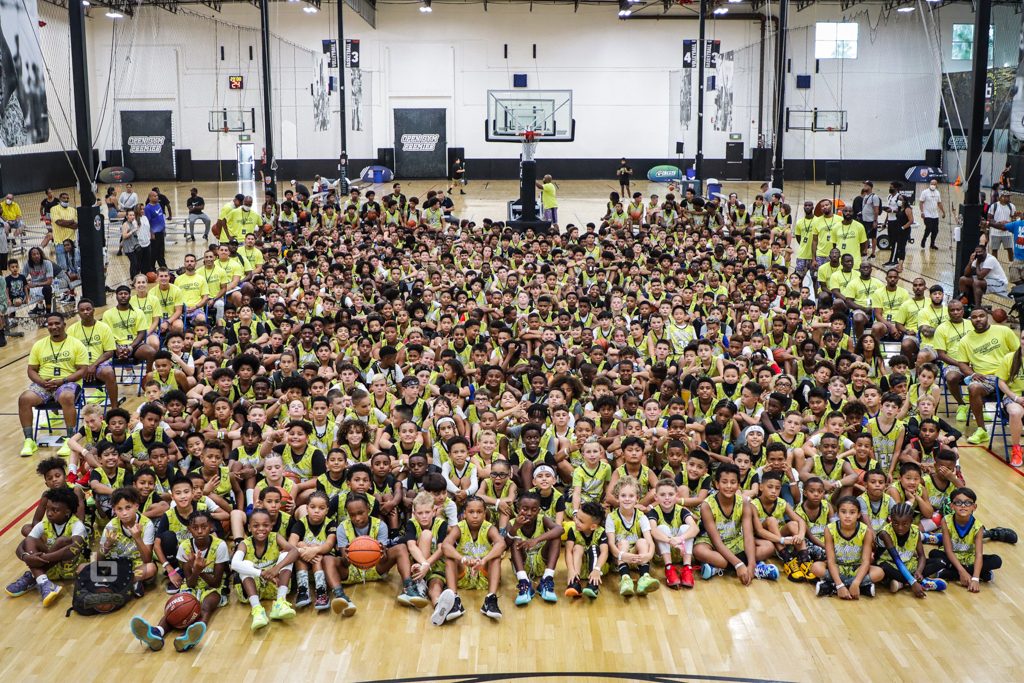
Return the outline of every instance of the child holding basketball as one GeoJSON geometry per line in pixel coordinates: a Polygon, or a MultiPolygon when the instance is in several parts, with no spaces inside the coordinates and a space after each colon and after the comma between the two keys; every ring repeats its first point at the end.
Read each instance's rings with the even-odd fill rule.
{"type": "Polygon", "coordinates": [[[835,595],[845,600],[857,600],[862,593],[873,598],[875,594],[875,584],[886,576],[881,568],[872,564],[872,552],[874,545],[875,535],[870,525],[861,521],[861,509],[857,500],[850,495],[840,498],[837,505],[838,519],[828,524],[824,536],[826,555],[826,562],[815,562],[811,569],[813,574],[823,578],[817,582],[815,592],[819,597],[835,595]]]}
{"type": "Polygon", "coordinates": [[[620,479],[613,492],[618,502],[618,507],[610,512],[606,519],[605,528],[608,538],[608,543],[620,577],[620,595],[627,597],[656,591],[661,583],[649,575],[650,563],[655,549],[651,534],[650,520],[638,508],[640,487],[635,478],[627,475],[620,479]],[[635,568],[640,575],[635,587],[629,571],[635,568]]]}
{"type": "Polygon", "coordinates": [[[603,571],[610,555],[607,534],[602,525],[604,510],[598,501],[586,501],[576,512],[574,525],[569,531],[566,547],[566,559],[568,579],[568,585],[564,595],[568,597],[578,597],[584,595],[592,600],[597,598],[600,586],[603,581],[603,571]],[[587,586],[582,588],[581,578],[585,573],[587,577],[587,586]]]}
{"type": "Polygon", "coordinates": [[[248,601],[251,607],[251,630],[256,631],[269,625],[268,615],[260,603],[261,599],[274,600],[269,618],[277,620],[288,620],[294,618],[296,612],[286,600],[293,566],[300,554],[281,534],[273,534],[270,515],[264,509],[254,509],[249,518],[249,535],[237,546],[230,567],[239,577],[237,592],[240,600],[248,601]]]}
{"type": "Polygon", "coordinates": [[[500,569],[501,557],[505,549],[505,542],[495,526],[486,520],[486,507],[481,499],[471,495],[466,501],[462,519],[456,526],[449,528],[442,544],[445,561],[446,581],[450,587],[454,576],[457,588],[465,590],[478,590],[486,588],[488,592],[481,607],[481,613],[492,619],[501,619],[502,614],[497,601],[497,593],[500,583],[500,569]]]}
{"type": "Polygon", "coordinates": [[[75,513],[79,506],[79,500],[74,491],[66,486],[48,489],[43,495],[45,515],[42,520],[33,525],[26,537],[17,547],[14,555],[28,568],[18,579],[7,585],[6,592],[11,597],[19,597],[35,587],[39,592],[44,607],[51,606],[59,597],[63,589],[53,581],[73,579],[80,563],[87,559],[87,528],[75,513]]]}
{"type": "MultiPolygon", "coordinates": [[[[370,505],[364,494],[349,493],[344,502],[348,517],[337,526],[337,571],[340,584],[353,584],[384,580],[391,568],[397,566],[404,590],[398,597],[398,603],[420,609],[430,603],[412,579],[409,552],[406,545],[400,543],[388,548],[389,528],[378,518],[370,516],[370,505]],[[355,566],[349,556],[349,548],[353,541],[364,537],[374,539],[386,550],[374,566],[366,569],[355,566]]],[[[331,607],[337,611],[348,605],[355,606],[340,587],[335,589],[331,607]]]]}
{"type": "MultiPolygon", "coordinates": [[[[537,590],[545,602],[557,602],[557,597],[554,591],[554,576],[561,549],[560,539],[565,528],[551,517],[542,513],[542,499],[540,493],[531,491],[523,494],[517,504],[518,512],[515,519],[508,528],[507,535],[510,540],[510,559],[518,581],[518,593],[515,603],[519,607],[529,604],[535,593],[533,583],[539,579],[537,590]]],[[[552,482],[555,476],[554,470],[545,464],[534,470],[534,480],[548,476],[552,482]]]]}
{"type": "MultiPolygon", "coordinates": [[[[130,621],[130,630],[138,640],[155,652],[163,648],[165,634],[173,628],[184,628],[184,633],[173,641],[176,652],[185,652],[195,647],[204,636],[213,613],[219,606],[221,599],[220,590],[229,560],[228,544],[213,534],[214,520],[211,514],[204,510],[196,510],[188,517],[188,531],[191,538],[178,546],[177,559],[184,577],[180,595],[192,595],[198,603],[198,619],[190,621],[195,612],[186,612],[186,621],[179,621],[175,610],[166,611],[157,626],[152,626],[143,618],[136,616],[130,621]]],[[[178,600],[177,596],[168,601],[168,606],[178,600]]]]}

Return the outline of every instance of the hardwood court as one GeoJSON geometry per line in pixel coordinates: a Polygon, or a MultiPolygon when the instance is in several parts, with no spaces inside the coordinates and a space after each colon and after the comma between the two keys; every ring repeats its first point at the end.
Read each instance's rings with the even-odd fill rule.
{"type": "MultiPolygon", "coordinates": [[[[460,621],[438,628],[429,625],[429,612],[400,607],[395,601],[399,581],[350,588],[359,613],[347,620],[306,609],[292,623],[275,623],[257,635],[250,634],[248,608],[235,602],[216,613],[207,637],[196,652],[178,655],[169,643],[162,653],[150,653],[128,633],[128,621],[135,613],[155,621],[166,599],[161,587],[123,610],[103,617],[63,617],[70,602],[70,589],[52,608],[43,610],[35,593],[14,600],[1,595],[0,677],[13,681],[51,681],[71,676],[82,681],[152,680],[263,681],[303,676],[308,681],[360,681],[439,676],[508,680],[502,673],[576,672],[596,681],[613,680],[593,674],[635,674],[638,681],[653,673],[751,679],[864,681],[1019,680],[1017,649],[1024,622],[1024,573],[1021,549],[994,543],[985,547],[1005,560],[994,581],[975,596],[958,586],[918,601],[907,592],[852,602],[815,598],[811,586],[757,581],[746,589],[730,576],[699,583],[689,592],[662,590],[643,598],[621,599],[612,580],[593,605],[561,598],[556,606],[536,600],[524,610],[513,607],[514,583],[510,565],[504,564],[500,603],[505,619],[495,624],[478,613],[483,594],[463,593],[467,614],[460,621]]],[[[23,569],[13,557],[24,515],[44,487],[34,472],[35,462],[53,452],[43,448],[34,459],[16,457],[21,438],[16,415],[16,396],[27,384],[25,367],[31,336],[0,351],[0,438],[6,446],[0,467],[0,581],[11,582],[23,569]]],[[[979,517],[990,526],[1015,526],[1024,502],[1024,478],[981,448],[960,448],[966,482],[979,493],[979,517]]],[[[560,194],[562,222],[585,223],[599,216],[614,182],[563,182],[560,194]]],[[[504,202],[514,194],[514,182],[471,183],[467,197],[456,196],[457,205],[469,218],[504,217],[504,202]]],[[[931,281],[951,285],[949,230],[944,228],[937,253],[912,245],[905,279],[920,271],[931,281]]],[[[234,184],[198,184],[211,213],[237,190],[234,184]]],[[[805,196],[832,197],[830,187],[787,185],[795,205],[805,196]]],[[[403,183],[406,195],[444,186],[442,182],[403,183]]],[[[189,185],[180,183],[168,194],[181,213],[189,185]]],[[[175,266],[186,247],[180,240],[168,251],[175,266]]],[[[31,215],[36,205],[26,197],[21,206],[31,215]]],[[[560,592],[564,587],[564,566],[555,577],[560,592]]],[[[552,676],[530,680],[571,680],[552,676]]]]}

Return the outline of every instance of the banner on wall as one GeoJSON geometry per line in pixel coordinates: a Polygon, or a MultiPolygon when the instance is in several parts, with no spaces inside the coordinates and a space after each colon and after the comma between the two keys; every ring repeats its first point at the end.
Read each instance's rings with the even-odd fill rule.
{"type": "Polygon", "coordinates": [[[683,68],[688,69],[697,68],[696,57],[696,41],[691,39],[687,39],[683,41],[684,48],[683,55],[683,68]]]}
{"type": "Polygon", "coordinates": [[[436,108],[408,108],[394,110],[395,152],[395,175],[404,178],[442,178],[447,176],[446,109],[436,108]]]}
{"type": "Polygon", "coordinates": [[[36,0],[22,0],[18,2],[0,3],[0,148],[42,143],[49,139],[49,119],[47,107],[45,69],[40,48],[38,15],[36,0]]]}
{"type": "Polygon", "coordinates": [[[175,180],[172,129],[172,112],[168,110],[154,111],[121,111],[122,150],[124,165],[134,171],[136,178],[147,180],[175,180]]]}
{"type": "Polygon", "coordinates": [[[353,69],[361,67],[360,56],[360,39],[347,39],[345,42],[345,52],[346,66],[353,69]]]}
{"type": "Polygon", "coordinates": [[[324,39],[322,42],[322,54],[329,54],[328,67],[334,69],[338,67],[338,58],[337,41],[330,39],[324,39]]]}

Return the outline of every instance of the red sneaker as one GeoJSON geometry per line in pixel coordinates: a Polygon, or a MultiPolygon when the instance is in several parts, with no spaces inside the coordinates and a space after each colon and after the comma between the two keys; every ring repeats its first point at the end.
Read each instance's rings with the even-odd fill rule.
{"type": "Polygon", "coordinates": [[[681,585],[686,588],[693,588],[694,584],[693,570],[691,565],[681,565],[681,585]]]}
{"type": "Polygon", "coordinates": [[[1013,445],[1011,453],[1011,458],[1010,465],[1018,469],[1024,465],[1024,453],[1021,445],[1013,445]]]}
{"type": "Polygon", "coordinates": [[[78,477],[76,473],[72,472],[68,472],[66,477],[66,481],[70,484],[78,484],[78,477]]]}
{"type": "Polygon", "coordinates": [[[666,584],[671,588],[678,588],[681,582],[676,567],[670,564],[666,566],[665,574],[666,584]]]}

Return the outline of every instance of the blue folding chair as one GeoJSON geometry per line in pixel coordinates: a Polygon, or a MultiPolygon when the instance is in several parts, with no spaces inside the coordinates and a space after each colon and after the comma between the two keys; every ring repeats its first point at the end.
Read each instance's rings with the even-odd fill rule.
{"type": "Polygon", "coordinates": [[[146,373],[146,363],[133,360],[121,360],[115,359],[110,362],[114,370],[117,383],[120,386],[137,386],[137,395],[142,395],[143,389],[143,383],[146,373]]]}
{"type": "Polygon", "coordinates": [[[996,438],[997,432],[1003,441],[1003,448],[1004,458],[1008,463],[1010,460],[1010,436],[1008,431],[1009,417],[1003,405],[1003,397],[997,383],[995,394],[995,405],[991,417],[990,439],[987,447],[991,451],[996,438]]]}
{"type": "MultiPolygon", "coordinates": [[[[51,436],[56,435],[65,436],[65,425],[63,417],[63,407],[55,400],[50,400],[34,408],[33,440],[38,442],[40,432],[45,432],[51,436]],[[57,427],[53,427],[56,422],[57,427]]],[[[85,391],[80,387],[75,396],[76,420],[75,429],[77,430],[80,424],[80,413],[85,404],[85,391]]]]}

